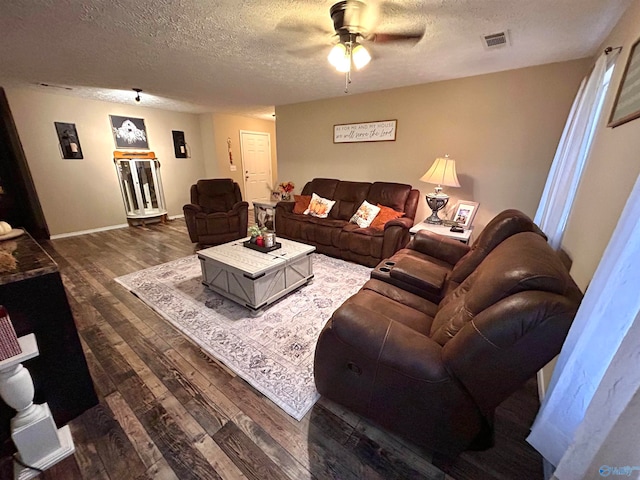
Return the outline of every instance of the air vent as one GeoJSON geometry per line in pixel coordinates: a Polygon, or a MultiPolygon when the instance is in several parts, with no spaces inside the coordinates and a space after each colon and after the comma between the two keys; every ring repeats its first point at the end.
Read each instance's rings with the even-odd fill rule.
{"type": "Polygon", "coordinates": [[[508,31],[485,35],[482,36],[483,46],[486,49],[493,49],[503,47],[508,45],[509,43],[508,31]]]}
{"type": "Polygon", "coordinates": [[[69,90],[74,90],[70,87],[62,86],[58,85],[43,83],[39,83],[38,85],[43,87],[60,89],[69,90]]]}

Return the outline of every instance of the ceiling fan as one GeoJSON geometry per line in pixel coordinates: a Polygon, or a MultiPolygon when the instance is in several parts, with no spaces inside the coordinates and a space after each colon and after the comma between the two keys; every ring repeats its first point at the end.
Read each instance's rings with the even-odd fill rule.
{"type": "Polygon", "coordinates": [[[379,14],[380,4],[374,1],[366,2],[362,0],[344,0],[336,3],[330,9],[330,15],[339,41],[332,49],[328,57],[329,62],[340,72],[345,74],[345,93],[348,93],[348,87],[351,82],[351,72],[354,67],[357,71],[367,65],[371,59],[371,55],[361,42],[365,41],[377,43],[383,43],[412,40],[417,42],[424,34],[424,30],[420,32],[392,33],[383,33],[376,30],[379,14]]]}

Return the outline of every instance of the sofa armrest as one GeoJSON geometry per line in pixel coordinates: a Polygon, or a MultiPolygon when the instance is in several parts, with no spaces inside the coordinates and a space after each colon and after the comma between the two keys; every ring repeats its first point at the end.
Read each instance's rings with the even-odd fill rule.
{"type": "Polygon", "coordinates": [[[402,228],[406,228],[408,231],[413,225],[413,219],[405,217],[401,217],[401,218],[392,219],[385,223],[384,227],[385,229],[390,228],[396,226],[398,226],[402,228]]]}
{"type": "Polygon", "coordinates": [[[442,347],[428,337],[390,318],[378,309],[374,310],[347,300],[334,314],[320,334],[315,353],[314,373],[317,390],[324,396],[368,418],[396,433],[431,450],[454,456],[466,448],[481,431],[483,421],[470,396],[449,373],[442,362],[442,347]]]}
{"type": "Polygon", "coordinates": [[[193,215],[203,212],[201,206],[194,204],[187,204],[183,206],[183,211],[186,216],[189,213],[193,215]]]}
{"type": "Polygon", "coordinates": [[[465,254],[469,252],[470,247],[456,240],[425,230],[420,230],[414,236],[408,248],[430,256],[446,262],[454,266],[465,254]]]}
{"type": "Polygon", "coordinates": [[[379,365],[398,370],[419,381],[438,382],[449,379],[449,375],[441,359],[441,346],[434,341],[407,326],[395,321],[383,313],[347,301],[334,314],[321,333],[320,338],[324,335],[333,335],[340,343],[354,352],[353,359],[362,358],[363,362],[360,368],[371,368],[377,370],[379,365]]]}
{"type": "Polygon", "coordinates": [[[277,216],[277,212],[279,211],[283,213],[292,213],[295,205],[295,202],[291,202],[279,201],[276,205],[275,210],[277,216]]]}
{"type": "Polygon", "coordinates": [[[489,413],[559,353],[578,308],[578,302],[554,293],[530,290],[512,295],[483,310],[468,323],[443,347],[442,355],[447,367],[465,386],[483,412],[489,413]]]}
{"type": "Polygon", "coordinates": [[[240,202],[235,203],[230,211],[231,212],[236,213],[236,214],[241,212],[244,210],[248,210],[249,206],[248,202],[244,201],[240,201],[240,202]]]}

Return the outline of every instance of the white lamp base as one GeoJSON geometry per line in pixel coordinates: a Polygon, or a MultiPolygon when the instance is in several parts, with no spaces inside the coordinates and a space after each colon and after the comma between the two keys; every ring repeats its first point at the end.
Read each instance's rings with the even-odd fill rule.
{"type": "MultiPolygon", "coordinates": [[[[30,465],[40,470],[46,470],[75,452],[75,448],[70,431],[69,426],[65,426],[57,430],[57,436],[60,447],[55,450],[40,460],[30,465]]],[[[35,477],[41,473],[36,470],[23,466],[16,462],[14,465],[14,480],[27,480],[35,477]]],[[[15,455],[22,461],[19,453],[15,455]]]]}

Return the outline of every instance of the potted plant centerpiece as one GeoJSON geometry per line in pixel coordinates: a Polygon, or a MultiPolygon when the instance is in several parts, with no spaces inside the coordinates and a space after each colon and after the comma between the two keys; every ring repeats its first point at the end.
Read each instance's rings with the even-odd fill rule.
{"type": "Polygon", "coordinates": [[[248,228],[248,232],[251,237],[250,242],[255,244],[259,246],[264,246],[264,240],[263,235],[265,231],[266,233],[266,228],[262,228],[257,225],[253,225],[248,228]]]}

